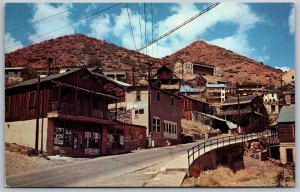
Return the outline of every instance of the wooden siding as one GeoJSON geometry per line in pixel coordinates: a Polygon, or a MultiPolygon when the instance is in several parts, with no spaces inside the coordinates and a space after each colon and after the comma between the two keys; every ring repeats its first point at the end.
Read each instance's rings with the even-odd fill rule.
{"type": "Polygon", "coordinates": [[[278,135],[279,141],[280,143],[285,142],[295,142],[295,124],[279,124],[278,127],[278,135]]]}

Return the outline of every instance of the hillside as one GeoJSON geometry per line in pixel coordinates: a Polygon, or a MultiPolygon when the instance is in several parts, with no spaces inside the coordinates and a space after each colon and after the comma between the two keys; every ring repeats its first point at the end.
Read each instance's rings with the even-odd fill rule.
{"type": "Polygon", "coordinates": [[[63,36],[55,39],[47,40],[7,54],[5,54],[5,62],[6,66],[30,66],[33,68],[39,68],[46,67],[47,63],[46,58],[54,58],[54,64],[58,66],[74,66],[83,61],[101,61],[100,65],[105,69],[128,69],[130,65],[139,64],[139,66],[145,67],[147,62],[150,61],[156,65],[159,60],[140,53],[122,48],[110,43],[80,34],[74,34],[76,35],[63,36]]]}
{"type": "Polygon", "coordinates": [[[264,84],[269,84],[271,76],[271,84],[280,85],[280,80],[283,73],[281,70],[275,69],[259,62],[255,61],[222,48],[208,44],[202,41],[197,41],[169,56],[160,59],[156,59],[132,50],[128,50],[106,42],[80,34],[64,36],[55,39],[47,40],[7,54],[5,54],[5,66],[29,66],[33,68],[39,68],[46,67],[47,63],[46,58],[54,58],[54,65],[59,66],[74,66],[83,60],[92,63],[99,63],[103,69],[126,69],[131,70],[130,65],[136,65],[140,67],[139,75],[146,75],[146,63],[150,61],[155,68],[162,64],[166,64],[172,68],[175,63],[179,58],[185,61],[200,62],[220,68],[224,72],[223,80],[227,80],[233,83],[240,82],[258,82],[264,84]]]}
{"type": "Polygon", "coordinates": [[[184,61],[199,62],[214,66],[220,68],[223,72],[223,79],[229,81],[233,83],[254,82],[261,83],[265,85],[270,83],[270,76],[271,78],[272,84],[279,86],[280,84],[281,76],[283,73],[281,70],[273,68],[262,63],[253,60],[220,47],[208,44],[202,41],[197,41],[169,56],[162,58],[162,62],[166,63],[168,66],[173,67],[174,63],[180,59],[184,61]]]}

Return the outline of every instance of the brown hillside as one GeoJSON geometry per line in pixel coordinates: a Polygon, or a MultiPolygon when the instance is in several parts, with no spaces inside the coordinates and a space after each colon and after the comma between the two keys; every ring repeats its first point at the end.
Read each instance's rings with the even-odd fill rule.
{"type": "Polygon", "coordinates": [[[54,59],[56,66],[73,66],[78,64],[79,62],[92,60],[101,61],[100,65],[102,65],[104,69],[127,69],[131,64],[140,66],[144,68],[146,66],[146,62],[151,61],[155,66],[159,60],[140,53],[122,48],[110,43],[80,34],[74,34],[76,35],[63,36],[55,39],[47,40],[7,54],[5,54],[5,62],[6,66],[29,66],[33,68],[37,68],[46,67],[47,63],[46,59],[50,57],[54,59]]]}
{"type": "Polygon", "coordinates": [[[162,58],[162,62],[166,63],[171,67],[173,67],[174,63],[180,59],[184,61],[200,62],[220,68],[223,72],[223,79],[229,81],[233,83],[253,82],[260,83],[266,85],[270,83],[270,76],[271,78],[271,83],[277,86],[281,85],[280,84],[281,76],[283,73],[281,70],[273,68],[262,63],[253,60],[220,47],[208,44],[202,41],[197,41],[169,56],[162,58]]]}

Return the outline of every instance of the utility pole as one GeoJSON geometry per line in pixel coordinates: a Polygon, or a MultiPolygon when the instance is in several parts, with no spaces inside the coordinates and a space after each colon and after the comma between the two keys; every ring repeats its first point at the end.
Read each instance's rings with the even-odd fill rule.
{"type": "Polygon", "coordinates": [[[41,118],[42,116],[41,129],[41,147],[40,152],[42,155],[43,149],[43,137],[44,123],[44,90],[42,90],[42,105],[41,108],[42,114],[41,118]]]}
{"type": "Polygon", "coordinates": [[[38,76],[38,78],[37,87],[35,101],[36,99],[36,128],[35,143],[35,151],[38,152],[38,145],[39,129],[39,125],[40,109],[40,76],[38,76]]]}
{"type": "Polygon", "coordinates": [[[135,68],[136,67],[132,66],[132,85],[135,86],[135,75],[134,74],[135,68]]]}
{"type": "Polygon", "coordinates": [[[237,85],[236,89],[237,87],[237,91],[238,105],[238,118],[237,125],[239,131],[240,128],[240,99],[239,92],[239,88],[237,85]]]}
{"type": "Polygon", "coordinates": [[[150,62],[146,64],[148,64],[148,130],[149,138],[150,138],[149,140],[151,143],[148,143],[148,146],[152,146],[152,141],[151,130],[151,85],[150,70],[150,64],[151,66],[150,62]]]}

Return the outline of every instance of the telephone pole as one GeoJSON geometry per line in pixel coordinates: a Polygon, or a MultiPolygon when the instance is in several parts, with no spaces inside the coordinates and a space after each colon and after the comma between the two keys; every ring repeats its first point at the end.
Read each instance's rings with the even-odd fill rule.
{"type": "Polygon", "coordinates": [[[150,68],[151,65],[150,62],[146,63],[148,64],[148,132],[149,138],[148,142],[149,140],[148,146],[152,146],[152,142],[151,129],[151,84],[150,71],[151,73],[150,68]]]}
{"type": "Polygon", "coordinates": [[[38,146],[39,130],[39,125],[40,109],[40,76],[38,76],[37,88],[36,93],[35,102],[36,100],[36,127],[35,142],[35,151],[38,152],[38,146]]]}

